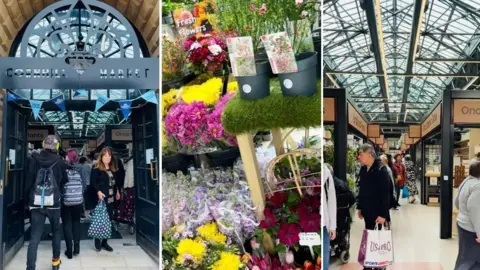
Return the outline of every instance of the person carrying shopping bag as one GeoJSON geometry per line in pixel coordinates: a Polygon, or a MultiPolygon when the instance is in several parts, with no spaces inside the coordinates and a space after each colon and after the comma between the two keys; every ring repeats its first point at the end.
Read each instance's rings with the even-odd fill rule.
{"type": "MultiPolygon", "coordinates": [[[[94,226],[98,221],[98,216],[94,217],[96,213],[103,213],[105,206],[109,219],[109,226],[111,226],[111,221],[113,216],[114,204],[115,200],[121,200],[121,187],[122,189],[125,174],[120,170],[115,158],[113,157],[113,153],[111,147],[106,147],[102,149],[96,161],[91,173],[91,184],[97,196],[99,203],[95,209],[91,226],[94,226]]],[[[101,251],[102,248],[110,252],[114,251],[112,247],[108,245],[108,239],[98,238],[94,239],[96,251],[101,251]]]]}
{"type": "MultiPolygon", "coordinates": [[[[359,154],[358,159],[363,166],[362,167],[359,174],[359,190],[357,203],[358,217],[364,220],[366,232],[376,230],[381,230],[384,225],[390,220],[390,215],[389,211],[390,207],[390,177],[386,167],[377,156],[372,145],[364,144],[359,149],[359,154]]],[[[361,262],[361,252],[359,254],[359,261],[364,267],[364,269],[380,269],[372,265],[361,262]]],[[[362,243],[365,237],[363,235],[362,243]]],[[[360,251],[362,250],[363,245],[362,245],[360,251]]]]}

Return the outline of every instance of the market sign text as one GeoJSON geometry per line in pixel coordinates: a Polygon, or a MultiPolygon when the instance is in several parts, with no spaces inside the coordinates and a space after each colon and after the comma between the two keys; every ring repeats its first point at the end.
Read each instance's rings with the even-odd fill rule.
{"type": "Polygon", "coordinates": [[[435,109],[422,124],[422,137],[424,137],[425,136],[435,128],[440,125],[441,105],[438,105],[435,109]]]}
{"type": "Polygon", "coordinates": [[[368,135],[367,124],[365,120],[363,118],[351,104],[348,104],[348,123],[353,127],[366,136],[368,135]]]}

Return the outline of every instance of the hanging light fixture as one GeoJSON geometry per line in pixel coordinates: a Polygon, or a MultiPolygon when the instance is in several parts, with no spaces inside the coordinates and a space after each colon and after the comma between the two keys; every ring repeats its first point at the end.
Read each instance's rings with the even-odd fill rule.
{"type": "Polygon", "coordinates": [[[86,50],[86,44],[83,40],[84,38],[82,34],[81,23],[81,7],[78,7],[77,11],[78,13],[78,37],[75,43],[75,48],[71,55],[66,58],[66,63],[74,67],[80,74],[84,72],[87,68],[95,63],[95,58],[89,54],[86,50]]]}

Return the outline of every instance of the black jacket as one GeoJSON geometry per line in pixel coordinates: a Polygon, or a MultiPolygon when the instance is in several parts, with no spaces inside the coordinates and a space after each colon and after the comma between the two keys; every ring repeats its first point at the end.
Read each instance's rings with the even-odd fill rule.
{"type": "MultiPolygon", "coordinates": [[[[57,185],[61,189],[58,191],[63,192],[63,188],[68,179],[67,170],[68,166],[64,160],[57,154],[51,151],[47,150],[41,150],[40,153],[34,152],[27,160],[28,166],[25,184],[25,197],[28,203],[28,206],[33,207],[33,203],[30,195],[33,190],[38,171],[42,168],[47,168],[56,162],[57,163],[52,169],[57,185]]],[[[60,207],[60,205],[54,205],[52,208],[60,207]]]]}
{"type": "Polygon", "coordinates": [[[368,221],[372,222],[379,216],[389,220],[390,218],[389,212],[390,206],[390,198],[391,194],[390,187],[390,180],[387,168],[382,163],[380,159],[376,159],[370,170],[367,171],[367,167],[363,166],[360,171],[359,189],[357,209],[361,211],[364,218],[368,221]]]}
{"type": "MultiPolygon", "coordinates": [[[[107,203],[108,199],[109,189],[109,177],[106,171],[103,171],[96,168],[93,168],[91,172],[90,179],[90,183],[94,190],[95,194],[100,190],[105,196],[105,202],[107,203]]],[[[114,195],[123,188],[125,176],[125,172],[123,166],[119,164],[119,169],[115,172],[113,174],[115,182],[113,189],[114,191],[114,195]]]]}

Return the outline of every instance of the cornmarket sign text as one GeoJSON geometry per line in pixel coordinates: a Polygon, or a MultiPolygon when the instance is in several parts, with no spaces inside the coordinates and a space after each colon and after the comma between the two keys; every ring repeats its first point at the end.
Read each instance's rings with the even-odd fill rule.
{"type": "Polygon", "coordinates": [[[28,58],[0,57],[0,88],[13,89],[94,89],[98,88],[109,89],[158,89],[159,85],[159,58],[153,58],[125,59],[124,58],[112,59],[104,58],[100,59],[96,59],[95,63],[78,72],[73,66],[66,63],[64,59],[60,58],[28,58]]]}

